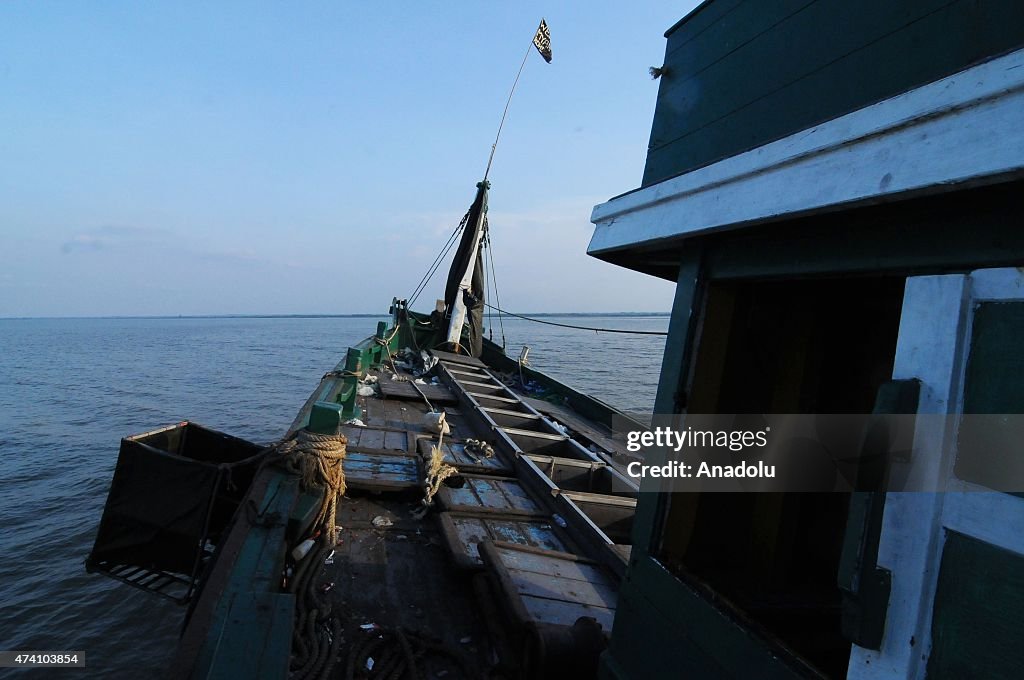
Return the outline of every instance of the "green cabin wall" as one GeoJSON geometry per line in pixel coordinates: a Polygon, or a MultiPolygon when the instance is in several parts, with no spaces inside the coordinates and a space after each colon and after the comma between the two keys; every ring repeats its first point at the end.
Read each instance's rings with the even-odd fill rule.
{"type": "MultiPolygon", "coordinates": [[[[687,403],[686,385],[707,283],[714,281],[771,280],[824,276],[901,275],[946,272],[968,272],[982,267],[1013,266],[1024,262],[1024,234],[1019,227],[1019,216],[1024,210],[1024,182],[1018,181],[801,219],[754,230],[688,239],[661,255],[678,258],[677,283],[655,409],[657,415],[683,412],[687,403]]],[[[752,627],[741,625],[693,586],[666,570],[651,554],[665,514],[665,495],[641,493],[634,522],[633,551],[622,589],[611,645],[602,660],[602,677],[623,680],[650,677],[744,677],[752,667],[766,677],[803,677],[808,669],[757,634],[752,627]]]]}
{"type": "MultiPolygon", "coordinates": [[[[1024,4],[1018,0],[718,0],[706,2],[670,30],[643,181],[644,187],[760,146],[962,70],[974,64],[1024,46],[1024,4]]],[[[681,237],[642,249],[617,253],[615,263],[678,282],[654,413],[678,413],[687,407],[686,382],[708,281],[793,279],[808,277],[883,275],[904,276],[971,271],[983,267],[1018,266],[1024,261],[1024,232],[1018,226],[1024,210],[1024,183],[1018,174],[992,186],[937,187],[887,203],[832,211],[710,235],[681,237]]],[[[601,678],[621,680],[655,677],[749,677],[755,668],[758,677],[805,677],[810,671],[718,605],[685,578],[677,578],[652,557],[665,513],[665,495],[641,493],[634,522],[632,555],[622,587],[610,647],[602,657],[601,678]]],[[[939,593],[952,602],[957,573],[988,548],[954,542],[954,550],[943,562],[947,586],[939,593]]],[[[962,612],[969,619],[985,609],[980,598],[962,612]]],[[[948,650],[969,649],[970,639],[957,637],[948,650]]],[[[933,631],[939,635],[967,635],[969,625],[954,631],[933,631]]],[[[939,657],[930,669],[937,678],[946,661],[939,657]]]]}
{"type": "Polygon", "coordinates": [[[1020,678],[1024,662],[1024,648],[1021,644],[1019,616],[1024,604],[1024,557],[976,539],[952,531],[947,534],[940,567],[932,629],[932,647],[927,666],[927,675],[930,680],[969,678],[1010,679],[1020,678]]]}
{"type": "Polygon", "coordinates": [[[957,72],[973,64],[1024,45],[1024,4],[1016,0],[809,0],[718,0],[702,5],[667,33],[668,41],[642,185],[646,186],[756,147],[957,72]]]}
{"type": "MultiPolygon", "coordinates": [[[[678,259],[677,285],[654,413],[678,413],[687,407],[686,387],[707,284],[714,281],[799,279],[804,277],[901,275],[964,272],[986,267],[1019,266],[1024,260],[1024,233],[1019,227],[1019,216],[1024,213],[1024,181],[1010,183],[802,219],[758,230],[693,238],[679,244],[672,255],[678,259]]],[[[641,493],[634,522],[633,550],[620,598],[611,645],[602,660],[602,677],[629,680],[650,677],[744,677],[752,667],[765,677],[803,677],[804,670],[797,661],[776,652],[750,628],[741,626],[694,587],[666,570],[651,554],[661,531],[666,499],[663,494],[641,493]]],[[[939,593],[949,609],[957,574],[963,574],[975,552],[991,553],[992,545],[962,545],[953,540],[954,555],[943,560],[947,584],[939,593]]],[[[952,677],[941,671],[961,646],[951,643],[933,668],[934,677],[952,677]]],[[[980,598],[961,612],[963,617],[974,617],[988,605],[980,598]]],[[[936,631],[947,637],[969,633],[969,625],[953,630],[936,631]]],[[[994,568],[998,570],[1010,557],[999,554],[994,568]]],[[[665,462],[654,457],[649,463],[657,465],[665,462]]],[[[1015,586],[1015,597],[1024,592],[1015,586]]]]}
{"type": "MultiPolygon", "coordinates": [[[[626,577],[621,586],[610,648],[602,657],[600,676],[607,680],[683,677],[718,678],[742,677],[755,667],[762,678],[789,678],[802,677],[796,668],[784,662],[779,663],[777,654],[750,629],[712,605],[692,587],[670,573],[650,555],[650,549],[659,534],[667,497],[663,494],[641,492],[634,521],[633,546],[626,577]]],[[[681,383],[689,368],[702,296],[704,249],[698,245],[682,251],[672,315],[663,363],[655,409],[655,414],[671,414],[680,410],[681,383]]],[[[655,466],[664,462],[652,456],[648,461],[655,466]]]]}

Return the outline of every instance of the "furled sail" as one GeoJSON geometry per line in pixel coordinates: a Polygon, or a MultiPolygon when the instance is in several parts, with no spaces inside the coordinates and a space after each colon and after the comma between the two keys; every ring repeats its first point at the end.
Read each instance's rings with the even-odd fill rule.
{"type": "Polygon", "coordinates": [[[446,342],[456,351],[463,351],[473,356],[480,356],[482,351],[485,274],[481,251],[481,245],[486,229],[487,197],[489,184],[486,180],[477,184],[478,191],[465,221],[466,225],[450,269],[445,290],[445,315],[449,320],[446,342]],[[468,323],[468,345],[462,342],[463,327],[468,323]]]}

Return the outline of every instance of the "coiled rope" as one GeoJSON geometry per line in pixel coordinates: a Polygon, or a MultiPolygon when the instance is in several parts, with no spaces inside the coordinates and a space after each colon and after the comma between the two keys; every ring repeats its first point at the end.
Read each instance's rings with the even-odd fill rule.
{"type": "Polygon", "coordinates": [[[289,588],[296,596],[296,616],[294,629],[291,665],[293,680],[327,679],[340,650],[342,625],[339,619],[333,615],[331,603],[317,588],[317,577],[320,567],[336,543],[336,511],[339,497],[345,493],[346,487],[343,464],[346,453],[347,438],[340,434],[319,434],[300,429],[294,437],[276,445],[276,453],[283,461],[286,468],[298,476],[302,490],[322,490],[323,496],[320,509],[312,525],[318,538],[314,547],[297,565],[289,588]]]}
{"type": "Polygon", "coordinates": [[[424,679],[424,659],[431,657],[446,660],[455,665],[461,677],[468,678],[473,676],[461,655],[447,646],[440,640],[401,628],[376,627],[356,638],[350,646],[345,665],[344,680],[354,680],[359,676],[373,679],[398,680],[405,678],[419,680],[424,679]]]}
{"type": "Polygon", "coordinates": [[[345,494],[346,487],[343,464],[346,453],[347,438],[342,434],[319,434],[300,429],[293,438],[287,440],[278,446],[278,451],[285,459],[286,468],[299,476],[301,488],[306,491],[323,488],[324,498],[319,512],[312,526],[322,528],[324,534],[335,530],[335,515],[338,497],[345,494]]]}

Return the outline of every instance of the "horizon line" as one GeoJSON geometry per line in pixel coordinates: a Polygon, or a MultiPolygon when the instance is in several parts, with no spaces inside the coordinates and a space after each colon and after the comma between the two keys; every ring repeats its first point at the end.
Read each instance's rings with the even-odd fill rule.
{"type": "MultiPolygon", "coordinates": [[[[269,319],[286,318],[303,319],[326,318],[385,318],[392,315],[385,313],[351,313],[341,314],[295,313],[293,314],[182,314],[136,315],[77,315],[55,316],[0,316],[0,320],[47,320],[132,319],[222,319],[229,318],[252,319],[269,319]]],[[[671,311],[629,312],[620,311],[616,312],[525,312],[521,316],[550,317],[588,317],[617,316],[622,317],[671,316],[671,311]]],[[[512,316],[507,313],[501,316],[512,316]]]]}

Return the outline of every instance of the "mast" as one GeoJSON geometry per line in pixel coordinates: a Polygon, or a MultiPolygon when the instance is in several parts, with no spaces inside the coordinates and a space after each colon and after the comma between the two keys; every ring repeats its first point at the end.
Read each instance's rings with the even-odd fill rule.
{"type": "Polygon", "coordinates": [[[457,352],[461,349],[467,349],[470,355],[479,356],[482,351],[482,330],[484,302],[484,270],[480,246],[486,228],[487,194],[489,183],[485,180],[477,184],[477,193],[466,220],[466,226],[450,269],[445,291],[445,302],[446,314],[450,319],[445,341],[457,352]],[[470,328],[469,348],[461,347],[462,331],[468,317],[470,328]]]}
{"type": "Polygon", "coordinates": [[[445,295],[445,315],[450,319],[445,342],[457,352],[462,348],[461,339],[464,326],[469,316],[469,354],[478,357],[482,352],[482,346],[485,275],[480,245],[487,228],[486,216],[487,206],[488,177],[496,149],[512,98],[530,53],[535,48],[546,62],[550,64],[552,57],[549,31],[546,21],[542,19],[519,68],[505,105],[494,142],[491,148],[483,180],[477,184],[477,195],[465,220],[466,227],[449,272],[445,295]]]}

